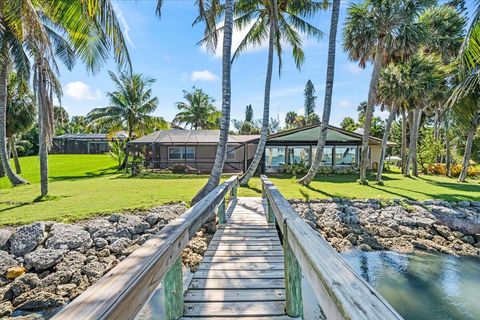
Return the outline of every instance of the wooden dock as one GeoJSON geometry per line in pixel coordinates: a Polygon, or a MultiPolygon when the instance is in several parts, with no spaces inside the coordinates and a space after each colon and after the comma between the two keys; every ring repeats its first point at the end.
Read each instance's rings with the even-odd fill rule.
{"type": "Polygon", "coordinates": [[[209,246],[202,263],[194,274],[193,279],[184,297],[184,319],[193,319],[234,318],[238,315],[245,319],[291,319],[285,315],[285,297],[284,260],[282,247],[275,226],[267,223],[262,198],[238,198],[237,202],[231,206],[227,216],[227,223],[219,228],[209,246]]]}

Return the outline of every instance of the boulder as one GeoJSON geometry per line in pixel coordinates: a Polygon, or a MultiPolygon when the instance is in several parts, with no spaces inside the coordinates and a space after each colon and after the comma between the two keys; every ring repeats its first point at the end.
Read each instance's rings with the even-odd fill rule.
{"type": "Polygon", "coordinates": [[[16,256],[22,256],[32,251],[41,243],[42,243],[45,237],[45,222],[37,222],[28,225],[22,226],[16,229],[15,233],[10,237],[10,252],[16,256]]]}
{"type": "Polygon", "coordinates": [[[158,220],[159,222],[160,216],[156,213],[152,212],[152,213],[147,214],[144,219],[146,222],[150,224],[150,226],[154,226],[157,222],[158,220]]]}
{"type": "Polygon", "coordinates": [[[33,289],[40,285],[40,280],[38,276],[36,274],[32,273],[27,273],[17,278],[13,281],[11,285],[10,290],[13,294],[14,297],[18,297],[24,293],[33,289]]]}
{"type": "Polygon", "coordinates": [[[0,229],[0,250],[6,249],[7,245],[7,243],[13,233],[10,229],[2,228],[4,229],[0,229]]]}
{"type": "Polygon", "coordinates": [[[73,295],[73,291],[77,288],[76,284],[72,283],[67,283],[69,284],[65,284],[57,286],[56,294],[62,297],[66,297],[68,298],[73,295]]]}
{"type": "Polygon", "coordinates": [[[95,245],[98,249],[102,249],[106,247],[108,245],[108,241],[106,239],[102,238],[95,238],[94,241],[95,245]]]}
{"type": "Polygon", "coordinates": [[[19,277],[24,274],[25,274],[26,270],[24,267],[18,266],[20,267],[12,267],[8,269],[7,268],[6,277],[8,279],[14,279],[19,277]]]}
{"type": "Polygon", "coordinates": [[[114,253],[120,253],[124,250],[130,245],[131,241],[131,240],[125,237],[121,238],[120,238],[113,242],[109,247],[110,251],[114,253]]]}
{"type": "Polygon", "coordinates": [[[364,235],[360,235],[358,242],[362,244],[366,244],[367,245],[371,248],[375,250],[381,250],[385,248],[379,243],[377,239],[366,234],[362,234],[364,235]]]}
{"type": "Polygon", "coordinates": [[[187,245],[187,247],[191,249],[194,252],[198,254],[202,254],[206,251],[208,246],[206,242],[201,238],[197,237],[194,237],[187,245]]]}
{"type": "Polygon", "coordinates": [[[76,225],[71,225],[58,223],[52,226],[50,234],[45,244],[45,247],[51,249],[68,249],[73,250],[77,249],[81,247],[85,248],[89,248],[92,244],[89,232],[85,231],[80,227],[76,225]]]}
{"type": "Polygon", "coordinates": [[[85,255],[82,254],[76,251],[68,251],[64,256],[63,260],[56,265],[56,270],[58,271],[62,270],[74,272],[81,269],[85,263],[86,259],[85,255]]]}
{"type": "Polygon", "coordinates": [[[56,286],[69,283],[72,277],[72,272],[70,271],[57,271],[59,272],[52,273],[47,276],[41,280],[41,286],[43,287],[52,286],[56,286]]]}
{"type": "Polygon", "coordinates": [[[100,278],[104,273],[105,269],[105,265],[97,261],[93,261],[85,265],[82,269],[82,274],[86,275],[90,278],[100,278]]]}
{"type": "Polygon", "coordinates": [[[41,271],[45,270],[54,266],[62,260],[64,256],[64,251],[55,249],[40,249],[25,255],[25,266],[28,270],[33,269],[37,271],[41,271]]]}
{"type": "Polygon", "coordinates": [[[116,229],[112,223],[105,219],[101,218],[102,219],[95,219],[89,222],[86,226],[86,230],[90,233],[92,238],[105,238],[114,234],[115,234],[116,230],[116,229]]]}
{"type": "Polygon", "coordinates": [[[59,306],[63,305],[66,301],[65,299],[54,294],[49,292],[32,290],[32,291],[27,292],[18,297],[14,299],[13,304],[16,308],[16,310],[33,311],[48,309],[59,306]]]}
{"type": "Polygon", "coordinates": [[[13,267],[18,267],[19,265],[18,261],[14,259],[15,258],[8,253],[8,252],[1,250],[0,251],[0,276],[4,276],[6,274],[7,270],[13,267]]]}
{"type": "Polygon", "coordinates": [[[143,233],[143,232],[151,227],[150,224],[144,221],[139,217],[137,216],[128,215],[124,215],[119,217],[119,219],[117,223],[117,232],[118,232],[122,230],[127,230],[131,235],[138,234],[143,233]]]}
{"type": "Polygon", "coordinates": [[[13,306],[10,301],[3,301],[5,302],[0,302],[0,318],[6,317],[10,315],[14,309],[13,306]]]}

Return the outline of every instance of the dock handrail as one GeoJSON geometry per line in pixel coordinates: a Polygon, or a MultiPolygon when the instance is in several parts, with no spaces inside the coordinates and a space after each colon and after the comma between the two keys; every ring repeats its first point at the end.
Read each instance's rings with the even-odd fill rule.
{"type": "Polygon", "coordinates": [[[181,257],[182,251],[190,240],[214,211],[218,212],[220,222],[225,219],[225,198],[229,190],[235,198],[238,184],[238,176],[233,176],[225,182],[221,184],[200,201],[162,229],[142,246],[106,274],[97,282],[55,315],[54,320],[75,319],[133,319],[148,301],[155,291],[161,280],[165,278],[166,296],[166,311],[168,319],[179,319],[183,314],[183,293],[181,263],[181,257]]]}
{"type": "Polygon", "coordinates": [[[290,204],[282,195],[274,184],[265,176],[261,176],[263,196],[267,203],[267,218],[269,222],[277,224],[283,240],[285,263],[286,311],[289,316],[296,317],[301,317],[303,313],[301,286],[301,276],[303,275],[312,289],[319,304],[327,319],[355,319],[374,320],[403,319],[388,302],[344,261],[338,253],[330,246],[328,242],[310,227],[298,214],[290,204]]]}

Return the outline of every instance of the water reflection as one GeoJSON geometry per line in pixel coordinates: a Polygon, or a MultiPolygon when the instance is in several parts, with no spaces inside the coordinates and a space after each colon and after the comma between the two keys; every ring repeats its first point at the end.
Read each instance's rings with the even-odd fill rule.
{"type": "Polygon", "coordinates": [[[366,252],[352,251],[342,255],[358,273],[374,286],[387,301],[406,319],[480,319],[480,259],[423,253],[417,253],[413,255],[409,255],[390,252],[366,252]]]}

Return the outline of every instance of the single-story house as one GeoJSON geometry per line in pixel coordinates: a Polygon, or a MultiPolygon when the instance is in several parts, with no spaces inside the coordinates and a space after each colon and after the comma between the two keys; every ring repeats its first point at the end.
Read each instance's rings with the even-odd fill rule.
{"type": "Polygon", "coordinates": [[[54,137],[52,145],[51,153],[56,154],[99,154],[109,152],[109,147],[108,143],[116,139],[125,140],[129,137],[125,132],[119,132],[114,135],[102,134],[87,134],[83,133],[79,134],[66,134],[54,137]]]}
{"type": "MultiPolygon", "coordinates": [[[[205,173],[210,172],[213,166],[219,137],[219,130],[161,130],[129,142],[129,148],[130,152],[143,155],[145,167],[153,169],[165,169],[177,164],[183,164],[205,173]]],[[[265,173],[277,173],[282,171],[282,165],[302,162],[309,165],[315,152],[316,146],[320,132],[320,125],[316,124],[268,135],[266,147],[259,170],[265,173]]],[[[362,142],[362,135],[333,126],[329,126],[327,132],[327,142],[325,147],[322,161],[323,165],[339,167],[357,166],[359,162],[359,152],[362,142]]],[[[259,139],[259,135],[229,135],[227,156],[224,168],[224,173],[244,173],[253,159],[259,139]]],[[[370,137],[369,149],[370,167],[372,168],[379,163],[381,152],[381,139],[370,137]]],[[[396,145],[389,142],[389,146],[396,145]]]]}

